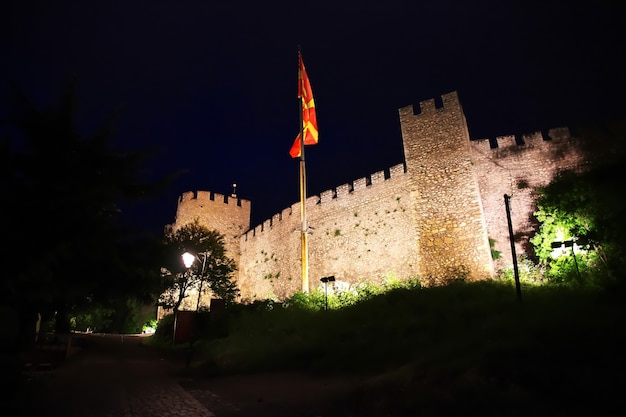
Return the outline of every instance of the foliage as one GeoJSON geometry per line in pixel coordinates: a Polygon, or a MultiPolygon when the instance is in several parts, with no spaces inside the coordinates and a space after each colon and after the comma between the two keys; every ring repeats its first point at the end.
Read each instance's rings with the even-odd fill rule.
{"type": "Polygon", "coordinates": [[[574,284],[588,284],[593,283],[605,285],[622,271],[626,266],[626,208],[618,191],[621,186],[621,176],[626,155],[621,147],[626,135],[626,127],[619,125],[604,130],[590,129],[583,132],[587,146],[597,146],[599,154],[585,172],[569,171],[563,172],[541,191],[537,203],[538,208],[535,215],[541,224],[539,231],[531,240],[540,263],[545,265],[548,278],[554,282],[574,284]],[[552,243],[574,240],[578,248],[583,249],[574,256],[571,251],[564,258],[552,259],[552,243]],[[617,148],[611,148],[609,144],[616,144],[617,148]]]}
{"type": "Polygon", "coordinates": [[[83,307],[80,311],[75,311],[71,318],[71,329],[77,331],[88,331],[106,333],[133,334],[141,333],[146,322],[153,320],[156,314],[156,307],[154,303],[144,304],[134,298],[125,298],[121,297],[104,305],[95,304],[87,307],[83,307]]]}
{"type": "Polygon", "coordinates": [[[161,318],[157,323],[155,332],[150,338],[150,343],[159,345],[160,344],[167,344],[171,345],[173,342],[175,315],[173,314],[168,314],[161,318]]]}
{"type": "Polygon", "coordinates": [[[0,230],[7,243],[4,254],[10,262],[4,262],[6,278],[1,285],[5,298],[10,299],[22,317],[31,317],[38,312],[47,317],[56,316],[59,330],[69,331],[69,317],[75,312],[95,304],[108,308],[114,299],[130,297],[152,302],[157,289],[158,277],[154,264],[156,246],[153,237],[129,226],[124,217],[123,205],[139,201],[157,192],[167,181],[146,180],[143,173],[143,163],[152,154],[146,151],[127,152],[114,148],[109,141],[113,131],[113,118],[91,136],[84,138],[79,134],[76,117],[75,83],[73,79],[65,89],[58,106],[38,110],[16,86],[9,113],[2,127],[6,134],[0,155],[3,174],[0,180],[0,213],[5,220],[0,230]]]}
{"type": "MultiPolygon", "coordinates": [[[[228,306],[228,331],[217,338],[208,333],[196,345],[202,356],[210,359],[203,365],[187,371],[204,375],[292,370],[308,374],[352,375],[363,382],[358,391],[338,404],[346,415],[375,416],[385,409],[385,415],[455,415],[463,409],[494,415],[503,410],[524,410],[525,414],[538,415],[536,410],[547,410],[547,414],[579,412],[580,403],[595,408],[599,399],[617,395],[625,367],[620,348],[626,341],[620,327],[626,317],[618,294],[596,287],[566,287],[547,284],[525,286],[523,303],[518,301],[513,280],[497,280],[470,283],[451,279],[448,286],[422,288],[418,280],[403,281],[391,279],[383,284],[369,287],[362,299],[341,308],[337,306],[325,312],[322,307],[324,294],[317,289],[308,294],[298,293],[282,304],[268,299],[228,306]]],[[[521,261],[522,271],[527,263],[531,276],[532,262],[521,261]]]]}
{"type": "Polygon", "coordinates": [[[396,288],[344,308],[325,311],[287,304],[269,306],[262,303],[233,317],[226,337],[215,339],[205,346],[212,361],[211,371],[224,373],[293,370],[313,373],[346,374],[360,375],[364,382],[362,395],[349,402],[361,410],[351,415],[377,415],[364,413],[382,400],[391,410],[404,409],[387,415],[416,415],[416,410],[438,410],[428,415],[455,415],[456,408],[471,399],[471,406],[485,411],[493,410],[494,403],[510,408],[521,403],[544,407],[551,403],[567,414],[564,404],[572,404],[574,397],[593,405],[608,392],[616,393],[625,368],[620,348],[626,340],[621,330],[625,315],[618,296],[597,288],[567,288],[548,285],[527,287],[522,304],[517,302],[513,282],[485,281],[473,283],[456,282],[450,286],[426,288],[396,288]]]}
{"type": "MultiPolygon", "coordinates": [[[[541,264],[537,264],[523,255],[518,261],[518,268],[519,280],[521,284],[534,285],[541,285],[545,283],[544,269],[541,264]]],[[[498,279],[514,283],[515,279],[513,267],[510,267],[498,272],[498,279]]]]}
{"type": "Polygon", "coordinates": [[[158,325],[158,321],[155,317],[154,319],[150,319],[145,322],[142,326],[142,333],[154,333],[156,330],[158,325]]]}
{"type": "Polygon", "coordinates": [[[496,250],[495,247],[495,240],[491,238],[489,238],[489,242],[491,254],[493,260],[497,260],[501,258],[501,251],[496,250]]]}
{"type": "Polygon", "coordinates": [[[205,285],[214,294],[228,303],[232,302],[239,296],[239,291],[233,279],[233,272],[237,269],[234,260],[226,256],[225,252],[223,235],[200,224],[199,220],[195,219],[192,223],[187,224],[176,230],[167,229],[163,240],[162,293],[158,304],[177,311],[191,288],[201,289],[205,285]],[[186,252],[193,254],[196,259],[188,270],[183,263],[181,256],[186,252]]]}
{"type": "Polygon", "coordinates": [[[335,309],[347,307],[358,303],[378,295],[383,294],[391,290],[401,288],[418,288],[422,285],[418,279],[414,279],[402,280],[392,276],[385,278],[381,284],[369,281],[364,281],[350,285],[335,281],[328,285],[325,290],[323,286],[312,289],[309,293],[297,292],[282,303],[287,307],[293,308],[314,310],[314,311],[326,309],[326,302],[329,309],[335,309]]]}

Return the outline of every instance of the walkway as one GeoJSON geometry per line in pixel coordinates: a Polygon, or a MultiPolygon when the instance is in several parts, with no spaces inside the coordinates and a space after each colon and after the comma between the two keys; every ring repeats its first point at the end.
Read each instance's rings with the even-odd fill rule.
{"type": "Polygon", "coordinates": [[[171,363],[159,357],[155,351],[141,345],[141,336],[101,335],[91,334],[85,337],[86,347],[84,352],[76,354],[54,370],[33,372],[30,384],[35,390],[21,409],[15,411],[25,416],[41,415],[47,416],[82,417],[88,416],[99,417],[148,417],[161,416],[184,417],[211,417],[215,416],[179,385],[171,375],[172,368],[171,363]]]}

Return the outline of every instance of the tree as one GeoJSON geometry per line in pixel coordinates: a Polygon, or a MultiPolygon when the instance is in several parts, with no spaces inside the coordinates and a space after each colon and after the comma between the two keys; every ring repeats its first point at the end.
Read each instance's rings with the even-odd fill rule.
{"type": "Polygon", "coordinates": [[[200,224],[198,218],[194,221],[174,231],[172,228],[167,229],[163,241],[165,255],[164,257],[165,263],[161,269],[163,284],[163,292],[159,300],[161,306],[178,311],[191,288],[207,288],[218,297],[228,302],[234,301],[239,295],[239,291],[233,279],[233,273],[236,269],[236,265],[233,259],[227,257],[225,252],[223,235],[200,224]],[[183,264],[182,255],[186,252],[193,254],[196,260],[189,269],[183,264]]]}
{"type": "Polygon", "coordinates": [[[548,272],[552,279],[569,281],[582,278],[581,270],[591,272],[590,278],[594,280],[621,276],[626,265],[626,208],[623,203],[623,198],[619,192],[622,186],[622,175],[626,154],[624,147],[626,140],[626,124],[618,121],[603,127],[587,127],[581,130],[581,138],[588,152],[590,164],[584,172],[570,171],[561,173],[547,186],[541,190],[537,203],[538,208],[535,214],[540,223],[539,232],[531,239],[540,262],[549,266],[548,272]],[[576,239],[576,243],[586,249],[578,258],[573,255],[573,251],[566,252],[566,256],[552,260],[552,242],[576,239]]]}
{"type": "Polygon", "coordinates": [[[38,313],[56,316],[57,331],[69,331],[69,315],[96,305],[106,305],[119,298],[132,297],[145,300],[155,298],[150,283],[158,280],[158,273],[154,274],[155,252],[159,247],[137,231],[124,226],[122,205],[126,202],[138,201],[159,191],[172,177],[149,181],[142,176],[143,165],[152,151],[126,152],[112,147],[110,141],[113,131],[113,118],[90,137],[82,138],[76,126],[76,84],[73,78],[67,85],[57,106],[39,111],[19,88],[14,87],[10,113],[2,125],[5,135],[1,148],[0,208],[3,219],[1,231],[5,241],[3,266],[5,275],[1,288],[7,300],[20,314],[25,326],[30,327],[38,313]]]}

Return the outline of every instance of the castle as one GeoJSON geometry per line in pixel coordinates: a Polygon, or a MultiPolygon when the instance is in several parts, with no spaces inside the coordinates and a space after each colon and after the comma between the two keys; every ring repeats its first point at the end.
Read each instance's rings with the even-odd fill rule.
{"type": "MultiPolygon", "coordinates": [[[[464,112],[455,91],[441,96],[439,104],[433,98],[399,110],[405,162],[307,198],[306,202],[307,220],[312,229],[308,237],[309,286],[316,288],[320,278],[333,275],[337,281],[352,284],[365,280],[379,282],[392,277],[399,279],[418,278],[430,285],[436,285],[454,276],[477,280],[492,278],[498,270],[513,265],[504,195],[510,196],[510,208],[517,257],[528,252],[528,241],[536,229],[532,216],[537,188],[548,184],[560,170],[580,167],[587,163],[567,127],[519,136],[511,135],[488,139],[470,139],[464,112]],[[498,259],[493,259],[492,250],[502,253],[498,259]]],[[[177,228],[198,218],[203,224],[224,234],[227,253],[238,263],[237,282],[244,299],[283,299],[301,290],[300,201],[250,229],[251,201],[206,191],[185,192],[179,199],[175,222],[172,227],[177,228]]]]}

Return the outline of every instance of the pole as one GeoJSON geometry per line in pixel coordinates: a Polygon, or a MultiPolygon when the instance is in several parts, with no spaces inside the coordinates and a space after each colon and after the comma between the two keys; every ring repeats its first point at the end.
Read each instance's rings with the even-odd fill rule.
{"type": "Polygon", "coordinates": [[[512,257],[513,262],[514,274],[515,279],[517,300],[520,302],[522,301],[521,288],[519,277],[518,265],[517,263],[515,247],[513,231],[510,210],[510,196],[504,193],[504,199],[505,203],[508,226],[512,257]]]}
{"type": "Polygon", "coordinates": [[[325,293],[325,309],[327,312],[328,308],[328,304],[327,287],[327,281],[324,281],[325,293]]]}
{"type": "Polygon", "coordinates": [[[575,241],[576,240],[572,239],[572,254],[574,261],[576,269],[579,282],[581,281],[581,277],[578,264],[577,261],[577,259],[575,251],[575,241]]]}
{"type": "MultiPolygon", "coordinates": [[[[302,293],[309,293],[308,266],[308,242],[307,240],[308,228],[306,216],[306,180],[305,157],[304,134],[302,97],[298,93],[299,103],[300,127],[300,195],[301,227],[301,264],[302,286],[302,293]]],[[[299,46],[298,55],[298,82],[303,83],[300,65],[301,55],[300,57],[301,51],[299,46]]],[[[300,92],[300,88],[297,90],[300,92]]]]}
{"type": "Polygon", "coordinates": [[[305,171],[304,150],[304,146],[301,140],[301,150],[300,173],[301,212],[301,258],[302,280],[302,290],[305,294],[309,292],[308,267],[308,237],[307,239],[308,228],[306,216],[306,180],[305,171]]]}
{"type": "Polygon", "coordinates": [[[203,284],[204,273],[205,269],[207,255],[207,251],[202,254],[204,255],[202,268],[200,276],[200,283],[198,291],[197,303],[196,308],[196,312],[198,312],[201,299],[201,295],[203,284]]]}

